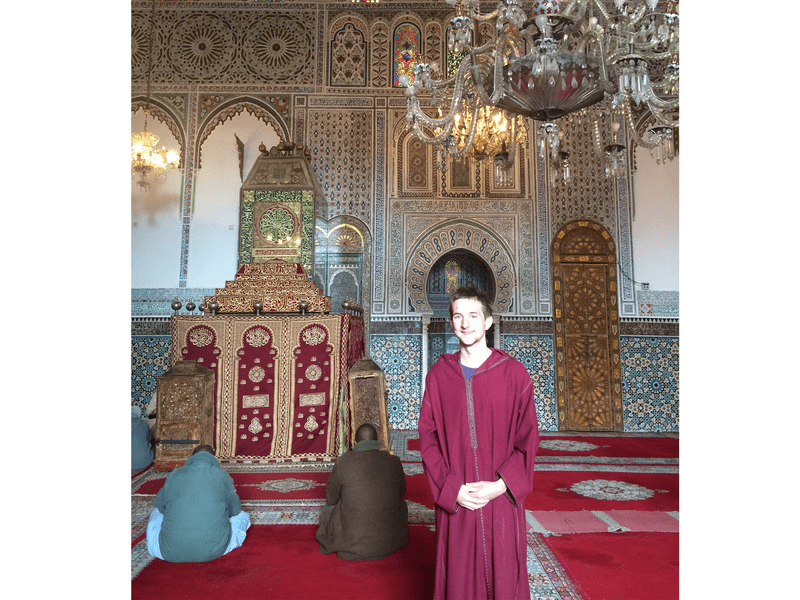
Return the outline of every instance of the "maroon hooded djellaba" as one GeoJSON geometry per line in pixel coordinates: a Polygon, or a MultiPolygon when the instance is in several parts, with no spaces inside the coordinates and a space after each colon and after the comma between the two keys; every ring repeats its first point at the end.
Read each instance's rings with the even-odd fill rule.
{"type": "Polygon", "coordinates": [[[422,459],[434,498],[437,547],[434,600],[507,599],[530,599],[530,591],[526,565],[527,551],[524,499],[533,490],[534,462],[539,442],[539,436],[532,381],[524,366],[501,350],[491,348],[491,354],[467,381],[459,364],[459,352],[443,355],[428,373],[418,426],[422,459]],[[482,508],[473,511],[457,505],[456,498],[463,483],[495,480],[501,476],[507,487],[506,493],[493,499],[482,508]]]}

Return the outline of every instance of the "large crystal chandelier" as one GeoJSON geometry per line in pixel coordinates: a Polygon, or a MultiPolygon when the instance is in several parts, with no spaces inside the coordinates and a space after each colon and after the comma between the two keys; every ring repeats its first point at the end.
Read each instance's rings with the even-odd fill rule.
{"type": "Polygon", "coordinates": [[[180,161],[180,154],[164,147],[158,148],[159,137],[153,133],[147,131],[147,120],[150,113],[151,81],[151,75],[153,67],[152,54],[153,39],[155,32],[155,0],[152,0],[148,49],[148,60],[144,131],[131,134],[131,161],[132,177],[139,177],[137,183],[141,189],[145,190],[149,189],[148,177],[151,173],[154,177],[164,176],[167,169],[175,169],[180,161]]]}
{"type": "MultiPolygon", "coordinates": [[[[518,114],[539,121],[540,155],[549,154],[553,162],[563,167],[566,153],[559,146],[563,134],[558,131],[557,119],[605,100],[611,109],[625,115],[624,123],[638,144],[656,150],[660,160],[674,157],[673,132],[678,127],[679,57],[678,38],[679,28],[678,1],[650,0],[534,0],[528,17],[519,0],[500,0],[494,12],[480,13],[479,0],[444,0],[456,8],[448,29],[448,51],[464,55],[453,77],[444,78],[436,64],[417,62],[411,83],[406,78],[409,126],[422,141],[436,145],[456,157],[466,155],[478,132],[462,135],[465,113],[474,115],[470,122],[477,128],[477,114],[488,106],[503,112],[519,132],[525,126],[515,118],[518,114]],[[648,108],[656,125],[640,138],[632,127],[633,112],[648,108]],[[478,45],[476,26],[484,21],[493,23],[494,37],[478,45]],[[430,92],[430,105],[439,112],[433,117],[421,108],[419,96],[423,91],[430,92]]],[[[506,142],[512,162],[517,136],[506,142]]]]}

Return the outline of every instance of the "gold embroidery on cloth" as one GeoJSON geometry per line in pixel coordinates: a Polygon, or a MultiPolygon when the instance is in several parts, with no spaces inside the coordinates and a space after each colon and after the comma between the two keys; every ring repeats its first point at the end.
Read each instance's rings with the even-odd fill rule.
{"type": "Polygon", "coordinates": [[[248,343],[249,344],[254,347],[260,347],[265,345],[269,343],[270,339],[270,335],[265,329],[259,328],[254,328],[247,332],[245,338],[248,343]]]}
{"type": "Polygon", "coordinates": [[[325,392],[318,392],[316,393],[310,393],[300,394],[299,398],[299,402],[300,406],[316,406],[325,404],[325,392]]]}
{"type": "Polygon", "coordinates": [[[252,382],[256,383],[261,382],[264,378],[266,374],[265,370],[261,366],[257,366],[252,368],[249,372],[249,378],[252,382]]]}
{"type": "Polygon", "coordinates": [[[317,365],[311,365],[306,369],[305,374],[306,378],[310,381],[315,381],[319,380],[322,374],[322,369],[317,365]]]}
{"type": "Polygon", "coordinates": [[[203,347],[209,345],[213,340],[213,334],[209,328],[201,326],[190,329],[188,337],[189,341],[194,345],[198,347],[203,347]]]}
{"type": "MultiPolygon", "coordinates": [[[[249,408],[262,407],[269,408],[269,394],[261,394],[259,395],[246,395],[242,396],[242,402],[243,408],[249,408]]],[[[243,420],[247,417],[243,415],[243,420]]]]}
{"type": "Polygon", "coordinates": [[[317,326],[313,326],[304,331],[302,335],[303,341],[307,344],[312,346],[320,344],[325,338],[325,331],[321,327],[317,326]]]}
{"type": "Polygon", "coordinates": [[[204,343],[205,337],[218,349],[212,362],[216,363],[215,428],[215,442],[219,457],[249,459],[286,458],[328,458],[337,456],[341,445],[342,434],[337,429],[342,380],[348,366],[344,362],[352,351],[347,344],[350,315],[321,315],[302,317],[252,317],[231,315],[202,317],[202,325],[197,323],[201,317],[177,316],[172,319],[172,360],[196,359],[200,349],[195,343],[204,343]],[[264,448],[254,454],[237,452],[238,442],[251,439],[254,434],[248,430],[256,407],[263,407],[258,438],[264,437],[264,448]],[[313,438],[324,436],[325,444],[313,451],[299,449],[294,443],[310,433],[304,428],[312,406],[320,407],[314,415],[317,427],[313,431],[313,438]],[[273,350],[244,360],[250,353],[244,350],[268,339],[273,350]],[[265,376],[259,384],[247,378],[254,366],[265,367],[265,376]],[[317,390],[298,389],[297,378],[304,378],[304,387],[316,382],[317,390]],[[296,362],[304,346],[315,355],[296,362]],[[189,335],[194,329],[200,336],[190,341],[189,335]],[[251,388],[244,393],[242,380],[251,388]],[[322,367],[320,377],[315,380],[318,367],[322,367]],[[254,389],[259,385],[265,388],[262,392],[254,389]],[[248,333],[256,334],[251,339],[247,338],[248,333]],[[301,419],[297,413],[305,413],[301,419]]]}

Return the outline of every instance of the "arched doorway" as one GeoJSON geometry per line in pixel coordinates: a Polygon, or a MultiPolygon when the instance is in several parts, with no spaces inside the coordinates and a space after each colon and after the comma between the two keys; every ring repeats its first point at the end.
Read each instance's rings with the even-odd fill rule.
{"type": "MultiPolygon", "coordinates": [[[[449,323],[449,295],[461,286],[471,286],[488,293],[493,304],[496,298],[495,280],[490,268],[480,256],[468,250],[458,249],[444,253],[431,267],[426,284],[426,297],[433,313],[429,333],[429,369],[441,353],[452,353],[459,349],[458,339],[453,333],[449,323]]],[[[486,333],[487,345],[494,348],[495,330],[494,323],[486,333]]]]}
{"type": "Polygon", "coordinates": [[[430,270],[426,287],[427,299],[435,317],[442,317],[449,318],[449,295],[460,286],[473,286],[478,289],[488,292],[493,303],[495,299],[494,279],[488,266],[478,255],[466,250],[453,250],[442,255],[430,270]]]}
{"type": "Polygon", "coordinates": [[[458,219],[438,224],[427,232],[419,236],[418,240],[408,251],[405,276],[408,307],[413,311],[429,315],[434,313],[428,303],[427,288],[430,271],[435,263],[444,255],[452,251],[463,250],[471,253],[482,261],[490,275],[494,291],[494,313],[510,313],[516,294],[515,266],[510,248],[495,232],[471,221],[458,219]]]}
{"type": "Polygon", "coordinates": [[[604,227],[592,221],[574,221],[561,228],[552,243],[556,384],[558,430],[587,431],[622,431],[624,426],[621,396],[618,314],[616,275],[616,248],[612,237],[604,227]]]}
{"type": "Polygon", "coordinates": [[[369,231],[360,220],[349,216],[341,216],[327,221],[317,218],[315,224],[314,249],[314,283],[322,290],[323,294],[331,297],[331,313],[338,313],[344,310],[341,305],[344,300],[354,301],[368,310],[368,300],[364,291],[370,289],[370,281],[368,264],[370,249],[369,231]]]}

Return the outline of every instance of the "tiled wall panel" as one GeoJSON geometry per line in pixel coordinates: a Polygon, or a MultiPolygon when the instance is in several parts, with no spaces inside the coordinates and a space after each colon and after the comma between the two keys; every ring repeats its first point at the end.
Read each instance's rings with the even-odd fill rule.
{"type": "Polygon", "coordinates": [[[131,383],[131,403],[145,409],[149,403],[156,388],[156,378],[166,372],[169,368],[169,353],[171,340],[170,336],[132,336],[131,340],[132,358],[131,383]]]}
{"type": "MultiPolygon", "coordinates": [[[[666,432],[679,431],[679,339],[674,337],[621,336],[621,350],[624,420],[624,429],[628,432],[666,432]]],[[[370,356],[384,371],[389,391],[388,408],[390,427],[396,429],[416,429],[423,390],[422,339],[421,334],[375,334],[370,339],[370,356]]],[[[540,431],[557,431],[553,344],[552,335],[507,334],[502,336],[502,347],[525,366],[534,382],[540,431]]],[[[155,389],[157,377],[169,369],[170,336],[161,335],[133,335],[132,343],[131,403],[146,408],[155,389]]]]}
{"type": "Polygon", "coordinates": [[[417,429],[422,393],[422,335],[371,335],[370,346],[371,358],[383,369],[389,393],[388,400],[388,415],[390,428],[401,429],[417,429]]]}
{"type": "Polygon", "coordinates": [[[654,432],[679,431],[679,339],[675,337],[634,337],[620,336],[620,349],[624,422],[625,431],[650,431],[654,432]]]}

